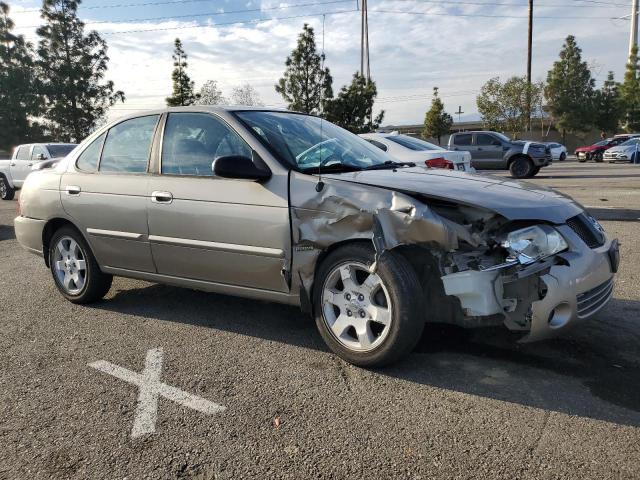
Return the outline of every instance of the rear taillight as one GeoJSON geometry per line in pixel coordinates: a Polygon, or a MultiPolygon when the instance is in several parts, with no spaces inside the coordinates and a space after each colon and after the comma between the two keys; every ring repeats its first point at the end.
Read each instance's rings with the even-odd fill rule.
{"type": "Polygon", "coordinates": [[[454,167],[453,162],[450,161],[442,157],[436,157],[438,158],[433,158],[425,161],[426,166],[432,168],[436,168],[453,169],[454,167]]]}

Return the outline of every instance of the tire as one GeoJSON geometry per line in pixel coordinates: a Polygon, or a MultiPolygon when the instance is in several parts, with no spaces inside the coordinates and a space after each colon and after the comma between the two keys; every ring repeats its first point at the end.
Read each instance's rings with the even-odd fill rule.
{"type": "Polygon", "coordinates": [[[519,156],[512,161],[509,165],[509,169],[512,177],[514,178],[521,179],[530,178],[535,168],[533,162],[528,158],[524,156],[519,156]]]}
{"type": "Polygon", "coordinates": [[[379,260],[375,274],[370,274],[367,270],[374,261],[374,251],[372,247],[362,244],[351,244],[336,249],[323,261],[316,274],[313,296],[315,318],[318,330],[329,348],[347,362],[363,367],[380,367],[394,362],[411,352],[419,340],[425,325],[422,288],[415,272],[405,258],[398,254],[390,251],[385,252],[379,260]],[[350,278],[351,289],[344,284],[342,278],[350,278]],[[385,324],[378,322],[374,319],[385,319],[385,324]]]}
{"type": "Polygon", "coordinates": [[[92,303],[104,297],[111,287],[112,276],[101,271],[88,245],[82,236],[76,229],[69,226],[64,226],[55,232],[51,240],[48,253],[50,269],[55,283],[58,289],[65,298],[73,303],[80,304],[92,303]]]}
{"type": "Polygon", "coordinates": [[[566,153],[562,152],[559,157],[559,161],[565,161],[566,159],[566,153]]]}
{"type": "Polygon", "coordinates": [[[598,163],[602,163],[603,161],[603,152],[596,152],[593,157],[595,162],[598,163]]]}
{"type": "Polygon", "coordinates": [[[534,168],[529,178],[533,177],[539,173],[541,169],[539,166],[534,168]]]}
{"type": "Polygon", "coordinates": [[[7,180],[4,175],[0,175],[0,198],[3,200],[12,200],[15,195],[15,189],[10,186],[7,180]]]}

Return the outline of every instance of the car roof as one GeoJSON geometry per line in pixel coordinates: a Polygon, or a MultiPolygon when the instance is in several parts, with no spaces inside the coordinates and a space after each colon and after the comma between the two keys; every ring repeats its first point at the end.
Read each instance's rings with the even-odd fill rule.
{"type": "Polygon", "coordinates": [[[308,114],[287,109],[262,106],[228,105],[190,105],[188,106],[166,107],[158,109],[150,109],[148,110],[142,109],[130,114],[119,117],[108,123],[111,127],[114,123],[119,123],[126,120],[143,116],[152,115],[160,115],[165,113],[180,112],[201,112],[206,111],[214,113],[219,112],[259,111],[268,112],[282,112],[294,113],[304,115],[308,114]]]}

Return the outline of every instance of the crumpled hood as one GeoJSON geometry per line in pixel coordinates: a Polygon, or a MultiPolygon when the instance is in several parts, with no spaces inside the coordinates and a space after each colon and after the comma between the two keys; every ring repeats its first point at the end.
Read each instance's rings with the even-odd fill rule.
{"type": "Polygon", "coordinates": [[[416,168],[400,168],[396,170],[375,170],[322,175],[328,178],[385,188],[409,194],[417,194],[434,199],[483,208],[497,213],[510,220],[539,220],[559,224],[582,212],[584,208],[572,199],[553,190],[533,184],[495,176],[438,169],[416,168]]]}

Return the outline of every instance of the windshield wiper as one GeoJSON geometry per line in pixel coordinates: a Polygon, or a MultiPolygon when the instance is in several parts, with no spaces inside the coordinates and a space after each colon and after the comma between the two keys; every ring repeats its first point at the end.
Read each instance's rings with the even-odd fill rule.
{"type": "Polygon", "coordinates": [[[337,163],[318,167],[308,167],[300,170],[305,173],[313,173],[336,172],[346,172],[359,171],[363,168],[337,163]]]}
{"type": "Polygon", "coordinates": [[[375,170],[395,168],[405,166],[415,167],[417,165],[413,162],[400,162],[390,161],[386,161],[382,164],[373,165],[363,168],[363,170],[375,170]]]}

